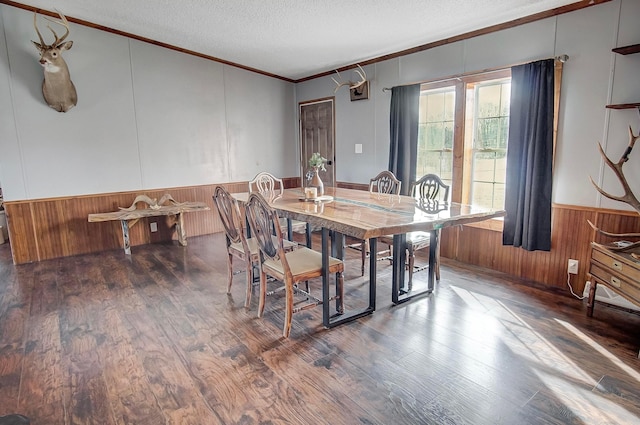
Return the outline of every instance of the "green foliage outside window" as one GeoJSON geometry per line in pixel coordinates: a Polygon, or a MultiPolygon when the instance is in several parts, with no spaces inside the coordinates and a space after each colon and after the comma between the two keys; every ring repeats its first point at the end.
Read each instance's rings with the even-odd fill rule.
{"type": "MultiPolygon", "coordinates": [[[[510,100],[510,79],[505,79],[465,84],[467,102],[471,102],[472,108],[467,107],[467,122],[458,124],[473,127],[464,129],[465,134],[472,134],[469,154],[473,155],[468,164],[471,168],[468,179],[463,185],[469,188],[470,201],[475,204],[492,208],[503,208],[506,167],[506,152],[508,140],[510,100]]],[[[456,86],[422,91],[420,99],[417,166],[416,173],[418,177],[428,173],[436,173],[448,184],[452,184],[453,172],[453,153],[454,143],[465,143],[464,140],[454,141],[456,86]]]]}

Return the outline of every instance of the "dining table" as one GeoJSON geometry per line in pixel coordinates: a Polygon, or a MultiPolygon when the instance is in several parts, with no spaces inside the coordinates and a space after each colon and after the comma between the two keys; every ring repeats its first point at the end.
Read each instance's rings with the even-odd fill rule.
{"type": "MultiPolygon", "coordinates": [[[[306,199],[303,188],[285,189],[283,193],[263,194],[271,207],[275,209],[280,217],[307,222],[312,227],[321,229],[321,248],[323,263],[322,291],[323,295],[323,326],[329,328],[374,313],[376,304],[377,267],[376,262],[377,237],[393,235],[392,264],[392,304],[400,304],[416,297],[431,293],[435,285],[435,259],[439,242],[439,230],[448,227],[472,223],[503,216],[506,211],[452,202],[425,201],[404,195],[387,194],[347,188],[325,187],[324,194],[313,199],[306,199]],[[344,258],[345,235],[364,240],[368,238],[370,247],[370,258],[368,282],[368,306],[358,309],[332,313],[329,305],[330,289],[328,263],[330,256],[344,258]],[[405,284],[406,233],[415,231],[430,232],[431,241],[429,249],[428,286],[420,290],[408,289],[405,284]]],[[[232,194],[241,205],[245,205],[250,194],[245,192],[232,194]]]]}

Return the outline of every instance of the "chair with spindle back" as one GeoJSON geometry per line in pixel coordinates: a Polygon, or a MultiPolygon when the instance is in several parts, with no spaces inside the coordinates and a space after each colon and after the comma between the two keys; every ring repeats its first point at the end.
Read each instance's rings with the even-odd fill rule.
{"type": "MultiPolygon", "coordinates": [[[[254,277],[253,268],[259,266],[259,251],[255,238],[246,238],[243,226],[245,218],[241,212],[236,199],[222,186],[217,186],[214,192],[213,199],[217,209],[225,231],[227,251],[228,280],[227,285],[227,293],[230,293],[233,280],[233,259],[234,257],[245,262],[246,280],[246,286],[245,307],[249,308],[251,302],[251,298],[253,287],[254,277]]],[[[290,250],[297,246],[292,243],[286,243],[286,249],[290,250]]]]}
{"type": "MultiPolygon", "coordinates": [[[[401,183],[391,171],[384,170],[374,177],[370,179],[369,188],[369,193],[373,194],[376,193],[392,195],[400,195],[401,183]]],[[[346,246],[361,252],[361,275],[364,276],[366,259],[369,255],[369,245],[368,240],[361,240],[357,242],[346,246]]]]}
{"type": "Polygon", "coordinates": [[[214,192],[213,199],[215,204],[224,228],[226,237],[228,274],[227,293],[230,293],[233,280],[233,258],[235,257],[245,262],[246,268],[246,287],[245,308],[249,307],[251,299],[253,276],[253,266],[258,264],[258,249],[255,240],[251,239],[251,248],[249,242],[245,235],[243,225],[243,217],[241,213],[237,202],[225,188],[221,186],[217,186],[214,192]]]}
{"type": "MultiPolygon", "coordinates": [[[[262,318],[267,292],[267,276],[282,282],[284,286],[286,301],[283,335],[286,339],[290,334],[292,318],[294,313],[322,304],[322,300],[314,297],[307,291],[300,289],[298,283],[322,276],[323,272],[322,261],[322,253],[304,247],[285,253],[281,227],[277,225],[278,219],[276,211],[270,207],[262,195],[258,193],[252,193],[249,197],[246,207],[249,224],[253,237],[257,242],[260,253],[260,298],[258,315],[262,318]],[[308,302],[301,306],[294,307],[294,293],[302,293],[308,302]]],[[[336,284],[336,295],[329,298],[336,301],[336,308],[339,314],[343,312],[343,277],[344,265],[341,260],[331,257],[328,262],[329,266],[328,273],[335,274],[336,284]]]]}
{"type": "MultiPolygon", "coordinates": [[[[284,191],[284,185],[282,179],[278,178],[267,172],[259,172],[249,183],[249,193],[257,192],[263,194],[277,194],[282,195],[284,191]]],[[[306,233],[307,242],[307,246],[310,246],[309,242],[310,238],[307,223],[302,221],[280,218],[279,222],[283,231],[286,231],[288,240],[293,241],[293,232],[302,233],[306,233]]]]}
{"type": "MultiPolygon", "coordinates": [[[[410,194],[417,199],[417,207],[430,214],[435,214],[448,206],[450,186],[445,184],[437,174],[426,174],[418,180],[411,184],[410,194]]],[[[427,268],[427,266],[415,266],[415,255],[416,251],[430,247],[430,232],[417,231],[406,233],[405,249],[407,250],[407,266],[409,275],[408,282],[408,287],[411,291],[413,274],[427,268]]],[[[440,280],[440,250],[438,245],[434,263],[436,280],[440,280]]],[[[382,236],[379,241],[390,246],[393,244],[393,236],[382,236]]],[[[437,230],[439,239],[440,230],[437,230]]]]}

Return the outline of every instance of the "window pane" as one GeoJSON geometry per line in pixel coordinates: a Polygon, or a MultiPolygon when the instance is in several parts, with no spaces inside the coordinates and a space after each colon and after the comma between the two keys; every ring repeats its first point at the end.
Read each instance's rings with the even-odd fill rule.
{"type": "Polygon", "coordinates": [[[494,149],[498,147],[498,142],[501,132],[501,118],[482,118],[477,120],[476,132],[476,136],[474,140],[474,149],[494,149]]]}
{"type": "Polygon", "coordinates": [[[439,175],[448,185],[447,180],[450,182],[452,178],[452,151],[423,151],[418,153],[418,160],[416,170],[416,175],[418,179],[423,175],[433,173],[439,175]]]}
{"type": "Polygon", "coordinates": [[[429,122],[439,121],[443,121],[445,118],[444,107],[445,109],[444,97],[444,93],[435,93],[426,96],[427,102],[427,109],[426,120],[429,122]]]}
{"type": "Polygon", "coordinates": [[[495,171],[495,182],[504,184],[506,181],[506,150],[496,152],[495,171]]]}
{"type": "Polygon", "coordinates": [[[488,208],[491,208],[493,203],[493,183],[484,183],[474,182],[472,186],[472,204],[488,208]]]}
{"type": "Polygon", "coordinates": [[[504,208],[505,192],[505,184],[495,184],[494,187],[494,196],[492,208],[499,209],[500,209],[504,208]]]}
{"type": "Polygon", "coordinates": [[[510,106],[510,93],[511,85],[510,81],[502,83],[501,98],[501,108],[500,115],[505,116],[509,116],[510,106]]]}
{"type": "Polygon", "coordinates": [[[506,170],[506,152],[508,140],[511,84],[508,69],[492,73],[486,73],[482,75],[487,80],[480,80],[478,75],[453,79],[445,82],[451,86],[443,86],[442,82],[425,83],[420,93],[418,147],[416,174],[418,178],[427,173],[433,173],[439,175],[445,183],[451,185],[455,202],[474,203],[492,208],[503,208],[506,170]],[[456,101],[463,103],[457,107],[465,111],[464,116],[455,117],[456,101]],[[454,152],[462,157],[455,157],[456,167],[454,176],[454,152]],[[453,182],[454,177],[462,180],[453,182]]]}
{"type": "Polygon", "coordinates": [[[448,121],[444,123],[444,140],[443,147],[446,149],[453,149],[454,137],[454,122],[452,121],[448,121]]]}
{"type": "Polygon", "coordinates": [[[505,149],[507,148],[508,137],[509,127],[509,119],[508,115],[500,118],[499,126],[499,130],[497,144],[496,148],[505,149]]]}
{"type": "Polygon", "coordinates": [[[438,174],[442,179],[452,179],[453,157],[452,152],[454,140],[455,87],[447,87],[431,90],[422,91],[420,97],[420,118],[418,140],[418,153],[416,173],[418,177],[428,173],[438,174]]]}
{"type": "Polygon", "coordinates": [[[445,137],[444,132],[444,127],[443,122],[431,122],[426,124],[425,144],[427,149],[442,149],[444,142],[445,137]]]}
{"type": "Polygon", "coordinates": [[[471,201],[476,204],[492,208],[504,208],[504,187],[506,172],[506,153],[508,137],[509,118],[510,80],[495,80],[490,82],[478,83],[475,87],[475,107],[473,120],[474,124],[474,137],[472,143],[473,155],[470,187],[471,201]]]}
{"type": "Polygon", "coordinates": [[[479,85],[477,94],[478,104],[477,118],[495,117],[500,115],[500,110],[502,94],[501,85],[479,85]]]}
{"type": "Polygon", "coordinates": [[[444,93],[444,118],[445,120],[453,122],[455,109],[455,90],[449,90],[444,93]]]}
{"type": "Polygon", "coordinates": [[[504,207],[504,196],[505,184],[498,184],[479,182],[473,182],[473,189],[472,204],[488,208],[500,209],[504,207]]]}
{"type": "Polygon", "coordinates": [[[485,152],[481,152],[474,155],[473,168],[473,182],[493,182],[494,177],[495,163],[495,153],[493,152],[483,153],[485,152]]]}

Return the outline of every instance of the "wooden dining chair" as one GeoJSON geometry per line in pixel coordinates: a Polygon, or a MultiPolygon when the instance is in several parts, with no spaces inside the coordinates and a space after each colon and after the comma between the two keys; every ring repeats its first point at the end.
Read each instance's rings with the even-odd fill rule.
{"type": "MultiPolygon", "coordinates": [[[[230,293],[234,275],[233,266],[233,257],[245,262],[246,282],[245,308],[249,308],[253,291],[254,277],[253,268],[259,266],[259,249],[255,239],[246,237],[243,225],[246,220],[240,209],[237,201],[223,186],[216,186],[213,197],[214,202],[225,231],[225,237],[227,249],[227,260],[228,272],[227,293],[230,293]]],[[[297,245],[288,241],[285,245],[286,250],[293,250],[297,245]]]]}
{"type": "MultiPolygon", "coordinates": [[[[265,195],[266,193],[283,195],[284,191],[284,185],[282,179],[278,178],[267,172],[259,172],[249,183],[249,193],[257,192],[265,195]]],[[[288,240],[293,241],[293,232],[304,233],[307,235],[307,245],[309,246],[309,240],[310,236],[307,231],[307,223],[297,220],[290,220],[290,226],[287,219],[283,218],[279,218],[279,222],[283,232],[286,232],[288,240]]]]}
{"type": "MultiPolygon", "coordinates": [[[[369,186],[369,193],[373,194],[377,193],[399,195],[401,188],[401,183],[391,171],[384,170],[374,177],[370,179],[369,186]]],[[[361,240],[357,242],[347,245],[347,247],[357,250],[361,252],[361,276],[364,276],[366,259],[370,256],[368,240],[361,240]]]]}
{"type": "MultiPolygon", "coordinates": [[[[267,275],[283,283],[286,300],[283,335],[286,339],[290,334],[292,318],[294,313],[322,304],[322,301],[299,287],[298,283],[323,276],[322,253],[303,247],[286,253],[284,249],[281,227],[277,225],[278,219],[276,211],[270,207],[264,197],[258,193],[252,193],[249,197],[246,208],[249,225],[258,245],[260,253],[260,298],[258,314],[262,318],[267,292],[267,275]],[[306,304],[294,307],[294,293],[302,293],[306,298],[306,304]],[[272,237],[275,230],[275,238],[272,237]]],[[[328,262],[329,266],[329,273],[335,274],[336,284],[336,295],[329,298],[336,301],[338,313],[343,313],[343,277],[344,265],[341,260],[331,257],[328,262]]]]}
{"type": "MultiPolygon", "coordinates": [[[[437,174],[427,174],[411,184],[409,193],[417,199],[417,207],[430,214],[436,214],[440,211],[448,207],[450,186],[445,184],[437,174]]],[[[408,288],[411,291],[413,274],[427,268],[429,266],[415,266],[415,252],[430,247],[430,232],[417,231],[406,233],[405,249],[407,250],[408,288]]],[[[440,250],[438,246],[434,263],[436,280],[440,280],[440,250]]],[[[393,244],[393,235],[379,237],[379,241],[390,246],[393,244]]],[[[439,238],[440,230],[438,229],[438,240],[439,238]]]]}
{"type": "Polygon", "coordinates": [[[213,199],[223,225],[225,232],[227,251],[228,280],[227,285],[227,293],[230,293],[233,280],[233,258],[235,257],[245,262],[246,270],[246,287],[245,308],[249,307],[251,299],[253,280],[253,266],[258,264],[259,251],[255,240],[251,239],[251,248],[245,235],[243,225],[244,218],[241,213],[237,202],[225,188],[221,186],[217,186],[214,192],[213,199]]]}

